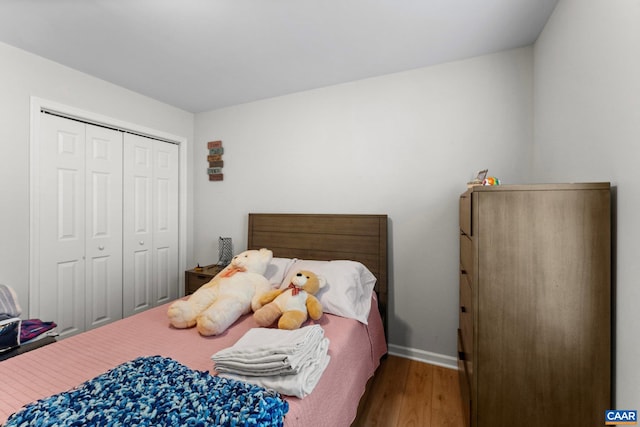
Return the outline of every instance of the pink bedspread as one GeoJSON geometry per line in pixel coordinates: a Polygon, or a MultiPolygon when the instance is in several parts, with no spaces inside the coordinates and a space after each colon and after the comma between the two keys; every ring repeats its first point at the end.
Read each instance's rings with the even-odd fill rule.
{"type": "MultiPolygon", "coordinates": [[[[200,336],[195,329],[179,330],[169,327],[166,315],[167,304],[99,328],[60,341],[42,348],[0,362],[0,424],[24,405],[35,400],[70,389],[122,363],[140,356],[159,355],[172,358],[194,369],[212,371],[213,363],[209,357],[219,350],[231,346],[249,329],[257,326],[250,314],[244,317],[222,335],[208,338],[200,336]]],[[[359,400],[365,389],[366,383],[379,364],[380,357],[387,351],[381,320],[373,302],[368,326],[353,320],[325,314],[319,322],[330,341],[329,352],[331,360],[315,390],[303,399],[289,397],[290,410],[285,418],[285,426],[349,426],[355,417],[359,400]]]]}

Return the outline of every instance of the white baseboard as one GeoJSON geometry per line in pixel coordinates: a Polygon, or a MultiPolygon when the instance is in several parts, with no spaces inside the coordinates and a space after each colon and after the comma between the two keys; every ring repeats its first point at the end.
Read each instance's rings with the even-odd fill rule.
{"type": "Polygon", "coordinates": [[[439,354],[417,349],[400,346],[399,345],[389,344],[388,347],[388,353],[395,356],[402,357],[430,364],[452,369],[458,369],[457,358],[450,356],[439,354]]]}

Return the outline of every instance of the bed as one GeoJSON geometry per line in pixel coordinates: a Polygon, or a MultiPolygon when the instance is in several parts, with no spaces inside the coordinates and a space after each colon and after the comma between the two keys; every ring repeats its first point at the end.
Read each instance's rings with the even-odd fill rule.
{"type": "MultiPolygon", "coordinates": [[[[370,309],[364,322],[327,313],[317,322],[330,340],[329,351],[331,360],[312,393],[303,398],[284,397],[289,407],[284,419],[284,426],[304,426],[313,425],[348,426],[355,419],[359,401],[363,394],[368,380],[373,376],[382,356],[386,353],[387,257],[387,215],[277,214],[248,214],[248,249],[270,248],[276,258],[310,261],[335,260],[352,260],[360,263],[376,276],[375,291],[368,302],[370,309]]],[[[169,327],[166,315],[167,304],[15,357],[0,363],[0,423],[4,423],[11,415],[30,402],[70,390],[109,371],[141,358],[160,357],[170,359],[192,370],[209,372],[213,371],[212,354],[233,345],[256,324],[251,315],[243,316],[223,334],[215,337],[201,337],[195,329],[181,330],[169,327]]]]}

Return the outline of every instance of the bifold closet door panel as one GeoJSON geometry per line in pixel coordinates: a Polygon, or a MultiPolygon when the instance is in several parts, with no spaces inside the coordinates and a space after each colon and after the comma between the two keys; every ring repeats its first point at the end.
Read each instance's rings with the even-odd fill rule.
{"type": "Polygon", "coordinates": [[[154,158],[154,198],[153,221],[153,263],[155,280],[153,284],[154,288],[154,305],[163,304],[177,298],[179,278],[178,273],[178,185],[179,149],[178,145],[154,140],[153,154],[154,158]]]}
{"type": "Polygon", "coordinates": [[[153,234],[152,217],[153,147],[153,140],[134,135],[126,135],[124,149],[124,165],[123,234],[123,276],[124,316],[143,311],[153,306],[152,297],[152,240],[153,234]]]}
{"type": "Polygon", "coordinates": [[[123,137],[121,132],[92,125],[86,125],[86,246],[85,250],[86,262],[86,329],[91,329],[122,318],[122,171],[123,137]]]}
{"type": "Polygon", "coordinates": [[[84,331],[85,327],[85,143],[85,124],[45,114],[41,114],[38,157],[38,218],[39,244],[37,249],[38,279],[34,290],[37,294],[36,303],[31,309],[33,315],[45,320],[52,320],[57,323],[60,336],[65,337],[84,331]]]}
{"type": "Polygon", "coordinates": [[[124,179],[123,233],[124,252],[123,263],[124,281],[123,286],[125,316],[140,312],[177,297],[178,287],[178,149],[176,145],[126,133],[124,148],[124,179]]]}
{"type": "Polygon", "coordinates": [[[63,338],[122,318],[122,136],[120,132],[43,113],[40,118],[40,135],[38,155],[38,221],[39,225],[38,270],[34,292],[38,295],[33,314],[45,320],[54,320],[63,338]]]}

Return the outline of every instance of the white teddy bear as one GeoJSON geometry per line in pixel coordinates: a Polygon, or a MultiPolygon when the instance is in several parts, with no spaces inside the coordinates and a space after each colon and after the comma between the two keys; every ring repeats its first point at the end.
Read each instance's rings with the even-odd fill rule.
{"type": "Polygon", "coordinates": [[[197,324],[197,330],[201,335],[208,336],[221,334],[242,315],[250,312],[252,308],[257,309],[259,296],[273,289],[264,274],[273,256],[272,251],[263,248],[259,250],[248,250],[237,255],[232,259],[231,263],[218,274],[208,283],[204,285],[191,295],[188,300],[180,300],[173,303],[168,310],[168,315],[171,325],[176,328],[190,328],[197,324]]]}

